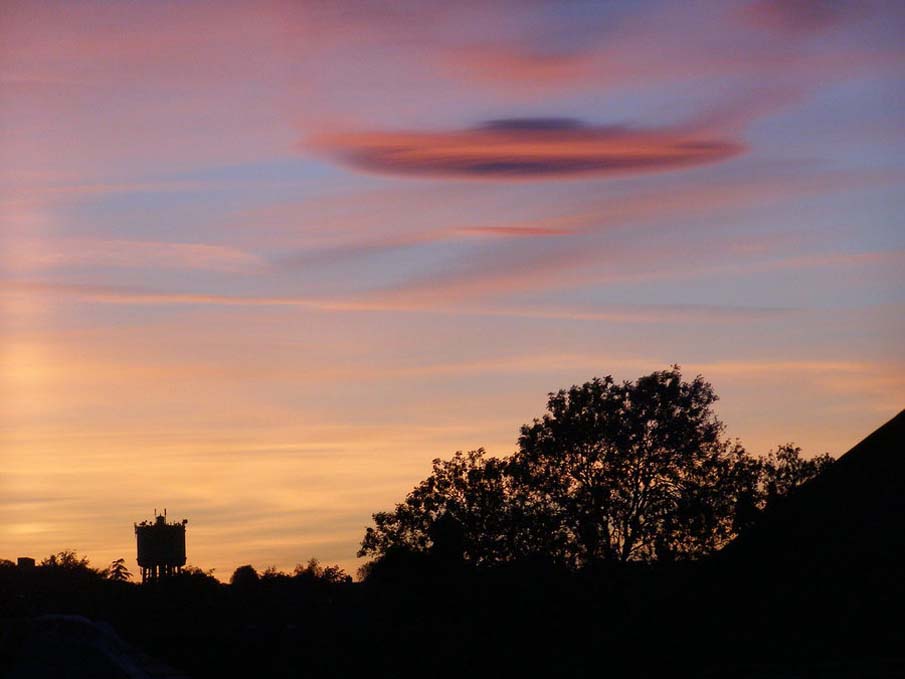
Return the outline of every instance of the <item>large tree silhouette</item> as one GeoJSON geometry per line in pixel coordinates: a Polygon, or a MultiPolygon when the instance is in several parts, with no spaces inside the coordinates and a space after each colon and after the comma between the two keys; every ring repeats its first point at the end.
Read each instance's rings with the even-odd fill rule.
{"type": "Polygon", "coordinates": [[[719,549],[755,519],[766,504],[816,475],[832,458],[801,459],[800,450],[788,443],[764,458],[751,458],[739,443],[725,437],[725,428],[712,409],[718,398],[711,385],[700,376],[686,382],[678,366],[630,381],[616,382],[610,375],[548,395],[546,414],[521,428],[517,451],[505,460],[487,456],[483,449],[457,454],[449,460],[434,459],[432,472],[393,511],[374,514],[374,526],[367,529],[359,555],[380,557],[397,552],[425,552],[446,560],[462,560],[478,565],[537,556],[578,568],[600,561],[644,561],[698,558],[719,549]]]}
{"type": "Polygon", "coordinates": [[[521,429],[518,452],[514,455],[510,469],[519,487],[545,506],[541,509],[555,517],[561,541],[568,546],[568,560],[578,565],[598,560],[645,560],[699,556],[714,550],[730,538],[738,493],[753,481],[744,465],[746,455],[739,444],[723,439],[724,427],[711,409],[717,398],[711,386],[699,376],[686,383],[677,365],[669,370],[656,372],[633,381],[615,382],[610,376],[549,395],[546,415],[521,429]]]}

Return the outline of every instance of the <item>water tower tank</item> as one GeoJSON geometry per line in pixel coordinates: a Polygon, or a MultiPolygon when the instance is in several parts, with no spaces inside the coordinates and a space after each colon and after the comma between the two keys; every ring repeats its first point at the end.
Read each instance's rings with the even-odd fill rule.
{"type": "Polygon", "coordinates": [[[135,525],[135,532],[137,540],[137,560],[140,567],[143,582],[154,581],[180,572],[186,561],[185,532],[187,520],[177,523],[167,523],[166,512],[160,516],[155,513],[154,522],[144,521],[135,525]]]}

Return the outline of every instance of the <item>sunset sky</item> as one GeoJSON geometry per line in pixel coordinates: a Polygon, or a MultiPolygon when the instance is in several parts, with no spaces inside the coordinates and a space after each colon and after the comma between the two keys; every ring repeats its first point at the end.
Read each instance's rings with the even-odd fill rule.
{"type": "Polygon", "coordinates": [[[136,573],[133,524],[166,507],[172,519],[188,518],[188,561],[226,578],[238,564],[290,568],[312,556],[356,570],[356,548],[372,512],[390,507],[429,472],[430,459],[481,446],[500,456],[513,452],[518,426],[543,413],[547,392],[607,374],[625,380],[678,363],[689,378],[701,372],[720,394],[718,414],[753,454],[793,440],[809,454],[840,453],[905,407],[905,5],[901,2],[374,2],[8,2],[0,5],[0,557],[37,556],[72,547],[100,566],[123,555],[136,573]]]}

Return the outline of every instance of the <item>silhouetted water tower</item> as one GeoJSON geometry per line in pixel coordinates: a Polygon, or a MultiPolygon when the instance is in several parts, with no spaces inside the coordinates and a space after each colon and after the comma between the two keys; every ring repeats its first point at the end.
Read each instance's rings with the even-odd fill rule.
{"type": "Polygon", "coordinates": [[[168,523],[166,519],[166,509],[162,515],[157,515],[156,509],[154,522],[144,521],[135,525],[135,532],[137,539],[137,562],[141,568],[142,582],[154,581],[180,572],[186,561],[185,534],[186,518],[180,523],[168,523]]]}

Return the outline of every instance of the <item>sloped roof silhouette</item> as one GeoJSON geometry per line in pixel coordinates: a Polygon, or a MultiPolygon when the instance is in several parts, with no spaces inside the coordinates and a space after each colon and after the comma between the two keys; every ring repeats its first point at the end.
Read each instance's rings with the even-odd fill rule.
{"type": "Polygon", "coordinates": [[[868,560],[902,559],[905,546],[905,409],[864,439],[841,457],[820,476],[799,488],[767,510],[755,526],[725,550],[724,558],[763,561],[777,561],[790,566],[792,562],[821,573],[842,572],[850,565],[868,560]]]}
{"type": "MultiPolygon", "coordinates": [[[[900,622],[905,605],[905,410],[865,438],[821,474],[767,509],[759,521],[707,564],[699,579],[676,604],[689,631],[675,640],[680,647],[690,643],[690,638],[703,631],[727,658],[739,658],[746,662],[777,662],[781,666],[816,669],[825,659],[854,659],[866,670],[861,676],[896,676],[883,669],[892,659],[905,669],[905,627],[900,622]],[[869,667],[879,668],[875,673],[866,672],[869,667]]],[[[845,672],[820,671],[807,676],[851,676],[845,672]]]]}

